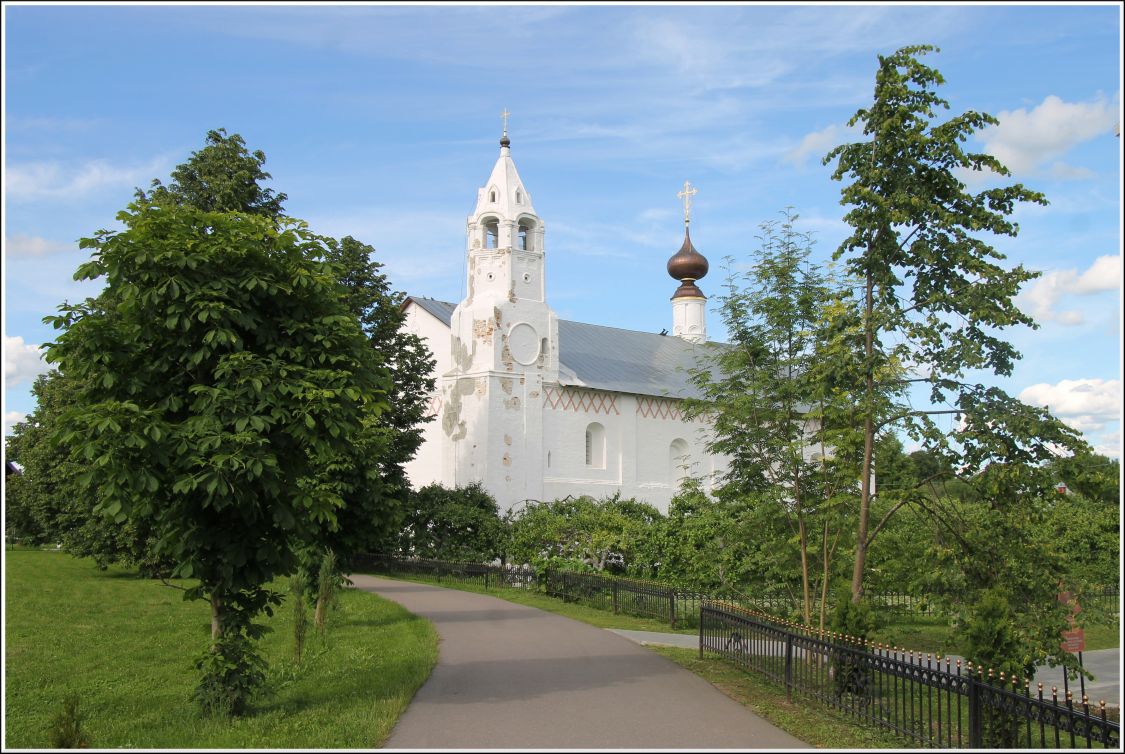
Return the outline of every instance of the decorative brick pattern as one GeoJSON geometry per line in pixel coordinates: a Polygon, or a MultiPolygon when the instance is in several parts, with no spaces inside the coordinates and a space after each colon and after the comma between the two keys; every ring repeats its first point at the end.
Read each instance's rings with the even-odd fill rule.
{"type": "MultiPolygon", "coordinates": [[[[689,421],[682,415],[681,400],[644,396],[636,396],[636,413],[638,417],[681,421],[689,421]]],[[[699,416],[692,421],[706,421],[706,416],[699,416]]]]}
{"type": "Polygon", "coordinates": [[[613,393],[568,388],[564,387],[559,388],[544,385],[544,401],[546,406],[552,409],[584,413],[620,415],[617,405],[617,395],[613,393]]]}
{"type": "Polygon", "coordinates": [[[443,404],[443,398],[441,392],[435,392],[430,396],[428,410],[426,417],[435,417],[440,414],[443,404]]]}

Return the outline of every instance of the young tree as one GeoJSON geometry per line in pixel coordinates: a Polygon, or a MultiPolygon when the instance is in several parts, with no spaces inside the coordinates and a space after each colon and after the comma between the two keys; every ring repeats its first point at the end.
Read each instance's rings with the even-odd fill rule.
{"type": "MultiPolygon", "coordinates": [[[[847,315],[850,311],[847,290],[810,263],[812,240],[795,229],[796,215],[787,210],[782,222],[764,222],[760,248],[754,253],[752,269],[744,276],[730,275],[720,308],[731,342],[715,350],[705,365],[691,373],[704,398],[686,402],[689,417],[705,413],[714,418],[710,450],[731,457],[720,498],[740,496],[764,513],[787,522],[789,531],[783,540],[796,543],[804,621],[812,622],[813,592],[819,576],[823,605],[832,549],[829,540],[837,541],[841,505],[854,486],[856,469],[841,432],[850,432],[852,404],[847,376],[856,363],[849,348],[840,348],[840,338],[848,339],[847,315]],[[817,568],[812,561],[823,558],[817,568]]],[[[773,550],[782,559],[792,552],[787,544],[773,550]]]]}
{"type": "Polygon", "coordinates": [[[337,527],[342,510],[368,472],[355,466],[354,439],[385,408],[390,382],[350,312],[341,304],[341,288],[325,262],[326,244],[300,221],[235,211],[210,211],[159,196],[132,204],[118,216],[123,232],[102,231],[80,243],[94,254],[75,277],[106,280],[105,294],[76,305],[63,305],[52,323],[62,331],[46,357],[81,386],[77,403],[63,418],[63,441],[76,447],[90,467],[81,479],[101,496],[100,511],[120,523],[133,519],[150,521],[157,534],[156,552],[178,564],[174,575],[200,580],[185,596],[208,600],[212,610],[212,651],[199,663],[205,675],[199,693],[206,706],[239,712],[262,669],[248,642],[262,631],[252,620],[280,600],[267,583],[294,570],[293,544],[337,527]]]}
{"type": "Polygon", "coordinates": [[[833,179],[851,181],[843,188],[841,203],[851,207],[844,219],[854,230],[834,254],[845,261],[848,272],[864,283],[862,326],[863,392],[859,399],[864,436],[860,503],[852,581],[852,600],[862,598],[873,492],[870,487],[877,434],[881,429],[902,426],[932,449],[957,456],[957,465],[976,472],[992,461],[1037,463],[1052,457],[1047,441],[1059,441],[1067,448],[1080,444],[1075,434],[1051,425],[1047,412],[1024,406],[1000,390],[965,381],[966,371],[983,369],[1006,377],[1019,355],[998,333],[1006,327],[1035,324],[1012,302],[1021,284],[1036,276],[1019,265],[1009,270],[998,264],[1005,258],[982,238],[986,234],[1015,236],[1019,229],[1009,218],[1017,202],[1047,203],[1042,195],[1018,184],[970,193],[957,171],[990,171],[1004,177],[1010,172],[991,155],[965,152],[960,145],[978,129],[997,122],[993,117],[973,111],[936,123],[936,111],[950,107],[933,89],[945,82],[939,72],[918,59],[936,48],[922,45],[906,47],[879,60],[872,106],[859,110],[849,124],[861,124],[868,140],[836,147],[824,158],[825,165],[837,159],[833,179]],[[911,380],[930,384],[933,404],[952,403],[952,410],[914,411],[904,402],[880,398],[903,386],[904,370],[912,371],[911,380]],[[965,452],[958,451],[930,417],[936,413],[958,413],[965,425],[954,437],[965,452]]]}

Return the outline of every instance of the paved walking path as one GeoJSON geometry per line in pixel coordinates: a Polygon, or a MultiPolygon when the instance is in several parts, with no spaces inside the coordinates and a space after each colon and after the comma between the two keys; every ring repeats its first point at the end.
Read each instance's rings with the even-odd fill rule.
{"type": "Polygon", "coordinates": [[[809,748],[806,744],[777,728],[723,694],[698,676],[614,633],[556,615],[489,596],[370,576],[352,575],[356,587],[379,594],[432,621],[441,638],[439,661],[384,746],[395,749],[461,748],[503,749],[616,748],[652,749],[775,748],[809,748]]]}
{"type": "MultiPolygon", "coordinates": [[[[1121,705],[1121,659],[1120,648],[1087,651],[1083,653],[1083,666],[1095,675],[1095,681],[1085,681],[1085,691],[1092,704],[1104,699],[1110,705],[1121,705]]],[[[664,645],[691,648],[697,648],[700,642],[697,635],[610,629],[609,630],[639,644],[664,645]]],[[[1036,681],[1044,683],[1045,695],[1049,698],[1051,686],[1057,686],[1060,698],[1064,698],[1063,674],[1061,669],[1042,666],[1037,669],[1036,681]]],[[[1068,682],[1074,698],[1080,702],[1082,685],[1077,680],[1068,682]]],[[[961,658],[956,655],[950,655],[952,663],[961,658]]],[[[923,656],[919,654],[919,662],[924,662],[923,656]]]]}

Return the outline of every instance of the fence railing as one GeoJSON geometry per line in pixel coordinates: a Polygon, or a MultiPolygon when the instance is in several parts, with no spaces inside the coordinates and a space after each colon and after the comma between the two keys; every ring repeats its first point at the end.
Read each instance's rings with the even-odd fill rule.
{"type": "Polygon", "coordinates": [[[487,589],[505,587],[527,589],[535,589],[538,585],[538,578],[534,569],[526,567],[421,559],[408,559],[388,555],[367,554],[356,557],[352,565],[359,570],[372,570],[384,573],[433,577],[440,581],[448,581],[456,583],[475,584],[487,589]]]}
{"type": "Polygon", "coordinates": [[[837,635],[812,631],[728,604],[707,601],[702,605],[700,625],[700,656],[710,652],[735,665],[768,678],[793,693],[815,699],[871,724],[886,728],[923,747],[954,748],[1120,748],[1120,724],[1108,719],[1104,701],[1093,707],[1086,698],[1076,702],[1069,692],[1061,701],[1055,691],[1046,696],[1041,683],[1034,688],[1027,679],[993,677],[992,672],[944,659],[874,648],[837,635]]]}

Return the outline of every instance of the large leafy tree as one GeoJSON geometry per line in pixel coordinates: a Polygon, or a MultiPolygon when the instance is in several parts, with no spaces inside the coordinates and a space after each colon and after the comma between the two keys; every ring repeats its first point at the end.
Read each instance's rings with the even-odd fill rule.
{"type": "Polygon", "coordinates": [[[993,117],[972,110],[940,122],[937,113],[950,107],[934,90],[944,82],[941,74],[918,59],[935,48],[911,45],[879,60],[872,105],[858,111],[849,123],[862,125],[866,140],[837,147],[826,156],[825,163],[837,161],[833,178],[845,181],[841,203],[850,207],[845,219],[853,231],[834,254],[863,285],[862,330],[863,389],[859,397],[863,431],[861,489],[852,580],[852,600],[862,599],[873,492],[870,486],[877,435],[884,428],[902,427],[970,475],[995,464],[1036,464],[1053,457],[1051,446],[1078,447],[1078,436],[1050,418],[1046,411],[1025,406],[1000,389],[969,381],[969,374],[978,370],[1008,376],[1020,354],[1001,335],[1006,327],[1035,325],[1012,301],[1022,284],[1036,276],[1021,266],[1003,267],[1004,256],[989,244],[989,236],[1016,236],[1019,227],[1009,218],[1018,202],[1047,203],[1042,195],[1018,184],[970,192],[960,178],[961,171],[983,171],[1006,177],[1010,172],[991,155],[967,152],[961,146],[976,130],[997,122],[993,117]],[[907,380],[928,383],[934,405],[950,404],[950,410],[913,411],[905,400],[885,400],[907,380]],[[964,426],[949,438],[932,418],[935,413],[958,414],[964,426]]]}
{"type": "Polygon", "coordinates": [[[102,231],[80,243],[94,254],[75,277],[106,280],[106,291],[96,299],[62,307],[52,323],[62,331],[46,357],[81,386],[75,405],[63,418],[63,442],[77,448],[90,467],[82,479],[101,496],[100,511],[120,523],[135,519],[150,522],[157,535],[156,553],[177,563],[175,575],[200,581],[186,596],[206,599],[211,605],[213,646],[201,691],[205,704],[237,710],[246,700],[237,685],[261,674],[246,641],[260,632],[252,618],[279,600],[266,584],[294,567],[293,544],[335,529],[349,496],[357,494],[366,474],[353,450],[353,440],[385,406],[390,381],[345,305],[332,267],[322,261],[328,245],[297,220],[229,210],[208,210],[158,196],[132,204],[118,215],[124,231],[102,231]]]}

